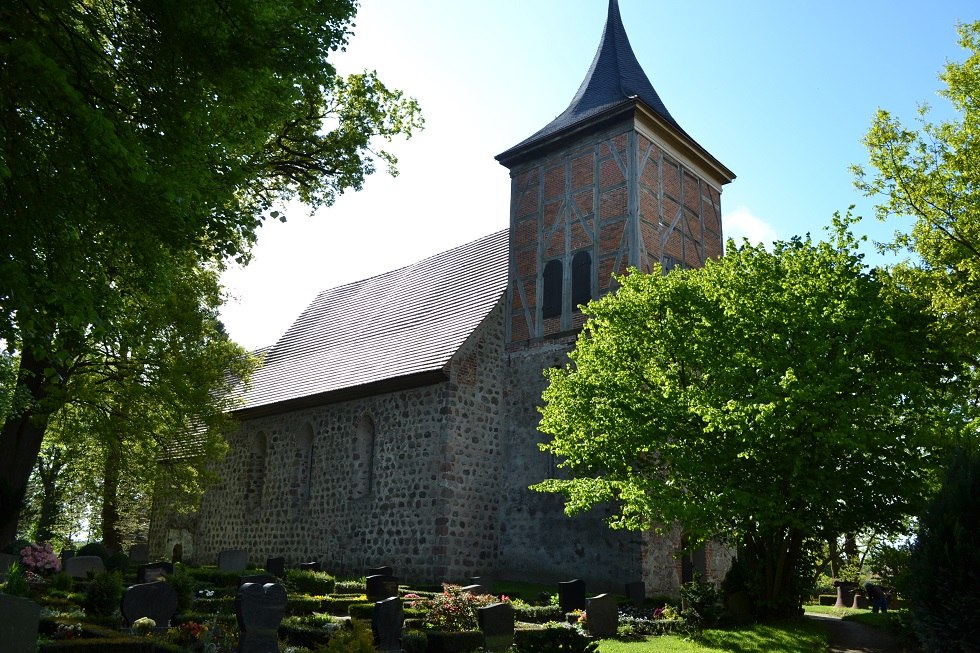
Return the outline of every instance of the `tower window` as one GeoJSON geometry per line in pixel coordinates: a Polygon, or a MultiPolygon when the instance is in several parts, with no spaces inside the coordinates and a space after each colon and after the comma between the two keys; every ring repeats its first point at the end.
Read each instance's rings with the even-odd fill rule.
{"type": "Polygon", "coordinates": [[[582,251],[575,254],[572,264],[572,310],[579,310],[579,306],[585,304],[592,299],[591,285],[592,269],[590,253],[582,251]]]}
{"type": "Polygon", "coordinates": [[[542,314],[543,318],[548,318],[560,316],[562,312],[562,279],[563,273],[561,261],[556,259],[548,262],[545,266],[543,276],[543,301],[542,314]]]}

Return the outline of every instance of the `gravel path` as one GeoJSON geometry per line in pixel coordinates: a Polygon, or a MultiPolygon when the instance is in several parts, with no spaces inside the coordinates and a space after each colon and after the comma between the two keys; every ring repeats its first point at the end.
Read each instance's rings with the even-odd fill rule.
{"type": "Polygon", "coordinates": [[[880,629],[853,621],[845,621],[833,615],[810,613],[807,618],[820,620],[826,624],[828,630],[830,643],[829,653],[911,653],[911,650],[906,648],[888,633],[880,629]]]}

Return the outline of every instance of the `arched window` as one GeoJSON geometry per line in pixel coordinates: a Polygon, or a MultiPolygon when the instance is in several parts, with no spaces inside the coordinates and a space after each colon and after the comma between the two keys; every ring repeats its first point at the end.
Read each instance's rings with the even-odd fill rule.
{"type": "Polygon", "coordinates": [[[314,441],[314,434],[312,426],[308,423],[301,428],[296,441],[295,464],[295,476],[293,492],[295,507],[302,508],[309,504],[311,490],[313,449],[314,441]]]}
{"type": "Polygon", "coordinates": [[[247,510],[252,511],[256,510],[261,506],[265,482],[267,462],[267,438],[264,432],[259,431],[251,441],[248,456],[246,473],[245,494],[245,505],[247,510]]]}
{"type": "Polygon", "coordinates": [[[592,287],[591,283],[592,273],[591,255],[586,251],[581,251],[575,254],[572,264],[572,310],[575,311],[579,310],[579,306],[588,303],[592,298],[592,287]]]}
{"type": "Polygon", "coordinates": [[[352,497],[356,499],[369,496],[372,490],[373,482],[374,453],[375,441],[375,425],[373,419],[367,415],[363,415],[357,423],[353,447],[353,452],[351,468],[353,473],[352,484],[352,497]]]}
{"type": "Polygon", "coordinates": [[[543,299],[542,314],[543,318],[548,318],[560,316],[562,312],[562,299],[563,271],[561,261],[556,259],[548,262],[545,266],[543,273],[543,299]]]}

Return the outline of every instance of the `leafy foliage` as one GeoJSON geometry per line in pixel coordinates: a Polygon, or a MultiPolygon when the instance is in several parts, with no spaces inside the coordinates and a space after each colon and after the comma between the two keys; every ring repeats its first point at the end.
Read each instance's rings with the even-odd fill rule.
{"type": "Polygon", "coordinates": [[[432,598],[424,601],[424,606],[427,610],[424,625],[428,630],[451,632],[473,631],[479,629],[477,611],[478,607],[485,607],[500,602],[496,597],[484,594],[476,595],[464,592],[460,586],[446,584],[442,593],[436,595],[432,598]]]}
{"type": "Polygon", "coordinates": [[[894,284],[886,271],[865,269],[846,218],[836,218],[833,238],[827,243],[798,238],[774,244],[774,250],[730,243],[726,257],[695,270],[675,270],[666,275],[633,273],[619,279],[619,291],[585,307],[589,318],[565,369],[549,370],[540,430],[552,437],[540,447],[560,457],[572,477],[545,480],[533,489],[564,494],[569,514],[606,502],[615,507],[611,527],[640,529],[681,523],[693,544],[718,536],[738,545],[750,578],[757,579],[756,605],[768,616],[797,614],[806,585],[800,569],[812,539],[866,527],[886,532],[901,527],[903,515],[916,512],[928,490],[936,453],[945,447],[942,383],[956,373],[947,351],[929,337],[932,321],[923,311],[922,301],[894,284]]]}
{"type": "Polygon", "coordinates": [[[974,449],[961,449],[953,458],[948,468],[941,488],[921,517],[918,535],[911,553],[909,597],[911,601],[914,627],[926,651],[975,652],[977,634],[980,630],[980,452],[974,449]]]}
{"type": "Polygon", "coordinates": [[[320,596],[333,593],[336,581],[334,577],[326,572],[322,572],[298,569],[289,569],[286,573],[286,585],[291,590],[300,593],[320,596]]]}
{"type": "Polygon", "coordinates": [[[118,610],[123,591],[122,576],[119,571],[107,571],[95,574],[85,589],[84,607],[87,613],[103,617],[108,617],[112,615],[118,610]]]}

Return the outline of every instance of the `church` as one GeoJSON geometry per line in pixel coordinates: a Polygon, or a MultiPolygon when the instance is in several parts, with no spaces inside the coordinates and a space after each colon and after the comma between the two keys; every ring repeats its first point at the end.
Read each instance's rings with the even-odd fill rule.
{"type": "Polygon", "coordinates": [[[584,319],[579,306],[614,290],[613,274],[697,266],[722,254],[721,191],[735,175],[693,139],[670,113],[639,64],[626,35],[617,0],[610,0],[607,20],[592,64],[567,108],[546,126],[496,157],[512,178],[509,228],[385,274],[322,291],[269,349],[235,413],[240,426],[229,437],[230,453],[215,465],[222,481],[207,491],[196,515],[180,517],[156,508],[150,535],[151,550],[161,555],[181,543],[185,559],[212,565],[221,549],[245,549],[259,566],[270,556],[285,556],[289,565],[315,559],[335,575],[362,575],[366,568],[389,564],[401,580],[463,583],[473,576],[546,582],[582,578],[591,589],[617,589],[627,582],[644,581],[648,595],[674,594],[695,567],[715,582],[728,570],[732,552],[717,544],[680,557],[684,534],[678,526],[670,535],[609,530],[602,509],[567,518],[561,497],[529,491],[528,486],[563,472],[550,455],[539,451],[538,413],[546,368],[564,365],[584,319]]]}

